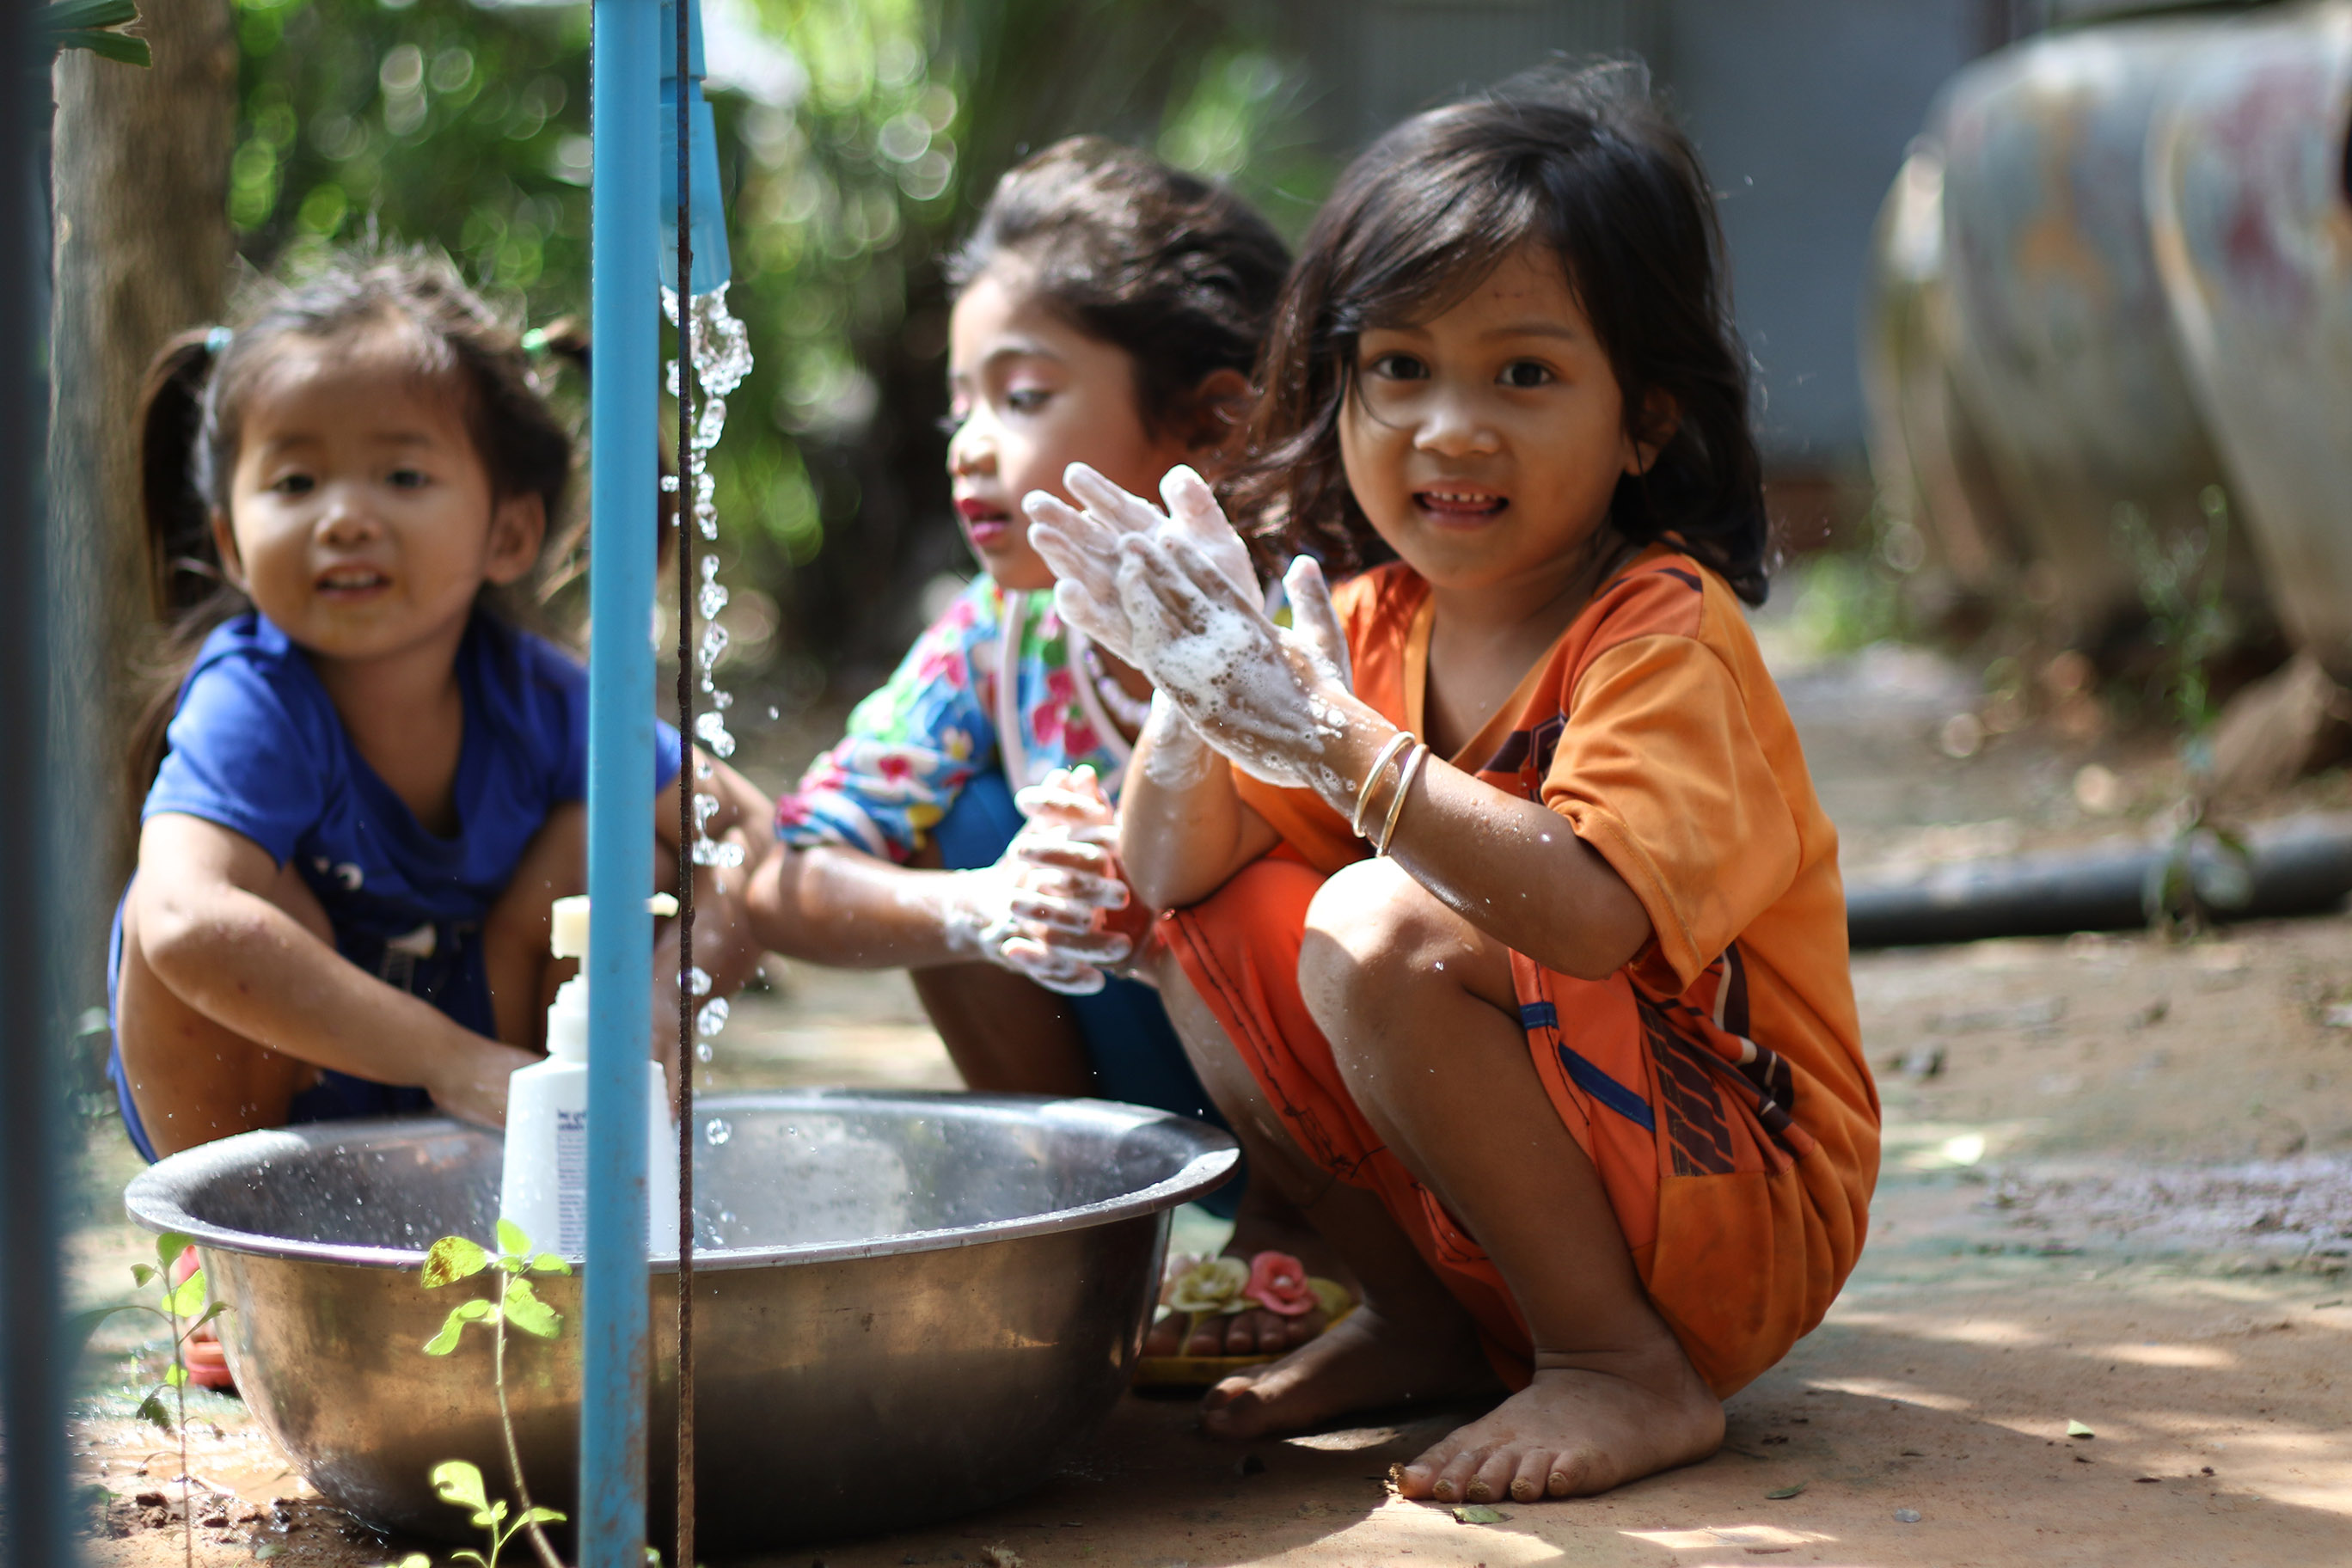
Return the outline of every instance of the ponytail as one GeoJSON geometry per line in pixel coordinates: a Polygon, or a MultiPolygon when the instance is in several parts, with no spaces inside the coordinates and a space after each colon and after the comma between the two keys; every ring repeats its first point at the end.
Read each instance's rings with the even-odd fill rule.
{"type": "MultiPolygon", "coordinates": [[[[586,569],[590,512],[581,508],[551,540],[544,555],[550,564],[540,582],[536,596],[542,606],[586,569]]],[[[565,316],[524,335],[526,348],[559,358],[574,368],[585,382],[592,374],[591,335],[584,322],[575,316],[565,316]]],[[[672,481],[677,469],[668,452],[657,445],[656,462],[659,485],[656,507],[656,566],[667,569],[680,536],[673,527],[677,519],[679,489],[672,481]]]]}
{"type": "Polygon", "coordinates": [[[142,392],[139,416],[142,545],[152,610],[159,620],[170,621],[210,595],[223,581],[212,542],[211,503],[193,471],[204,419],[204,388],[214,366],[218,329],[185,331],[166,344],[150,368],[142,392]]]}
{"type": "Polygon", "coordinates": [[[152,608],[160,630],[142,654],[135,675],[138,700],[128,749],[130,800],[142,801],[162,763],[179,690],[197,649],[215,627],[249,606],[245,595],[228,582],[217,555],[212,527],[214,493],[223,477],[213,476],[205,440],[206,393],[226,335],[221,328],[186,331],[168,342],[150,366],[142,391],[138,417],[142,554],[152,608]]]}

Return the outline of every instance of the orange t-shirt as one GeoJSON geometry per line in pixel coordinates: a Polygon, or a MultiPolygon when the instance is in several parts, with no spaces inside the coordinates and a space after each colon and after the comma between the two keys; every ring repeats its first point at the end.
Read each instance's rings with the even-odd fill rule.
{"type": "MultiPolygon", "coordinates": [[[[1678,996],[1735,943],[1745,980],[1748,1038],[1780,1054],[1793,1071],[1790,1115],[1821,1147],[1858,1220],[1875,1180],[1880,1111],[1864,1057],[1852,987],[1836,832],[1816,799],[1796,731],[1735,595],[1720,578],[1690,557],[1654,545],[1613,574],[1453,763],[1495,787],[1550,806],[1621,876],[1648,913],[1655,936],[1628,967],[1636,988],[1661,999],[1678,996]]],[[[1399,563],[1367,572],[1334,590],[1360,698],[1403,729],[1421,732],[1433,605],[1427,583],[1399,563]]],[[[1344,819],[1308,790],[1277,788],[1235,773],[1238,792],[1304,858],[1326,875],[1370,854],[1344,819]]]]}

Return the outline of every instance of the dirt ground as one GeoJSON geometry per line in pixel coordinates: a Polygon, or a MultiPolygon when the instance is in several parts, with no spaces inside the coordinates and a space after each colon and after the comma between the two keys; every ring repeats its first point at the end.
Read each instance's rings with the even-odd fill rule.
{"type": "MultiPolygon", "coordinates": [[[[1237,1447],[1201,1436],[1186,1400],[1129,1397],[1080,1463],[1017,1503],[939,1529],[752,1559],[773,1567],[966,1564],[2331,1564],[2352,1563],[2352,930],[2347,915],[2236,928],[2185,944],[2126,934],[1860,954],[1853,967],[1866,1037],[1886,1104],[1887,1147],[1868,1250],[1831,1318],[1781,1365],[1729,1402],[1729,1441],[1715,1459],[1586,1501],[1501,1507],[1483,1524],[1393,1498],[1381,1478],[1470,1411],[1394,1413],[1360,1427],[1237,1447]]],[[[1782,672],[1852,871],[2148,830],[2178,788],[2161,747],[2024,728],[1958,762],[1935,748],[1939,725],[1976,700],[1974,686],[1925,655],[1884,650],[1782,672]],[[2073,783],[2094,762],[2125,781],[2088,810],[2073,783]]],[[[745,997],[725,1038],[724,1082],[950,1086],[953,1076],[902,980],[778,967],[779,987],[745,997]]],[[[198,1563],[361,1565],[396,1561],[400,1552],[310,1494],[233,1399],[192,1401],[198,1563]]],[[[128,1419],[135,1332],[102,1339],[77,1439],[93,1499],[92,1563],[155,1568],[182,1557],[169,1456],[128,1419]]],[[[100,1200],[76,1243],[75,1288],[83,1300],[113,1300],[142,1245],[100,1200]]],[[[2340,775],[2311,782],[2268,811],[2344,805],[2340,775]]],[[[89,1181],[103,1193],[130,1165],[100,1126],[89,1181]]],[[[1211,1233],[1196,1210],[1185,1222],[1193,1246],[1211,1233]]]]}

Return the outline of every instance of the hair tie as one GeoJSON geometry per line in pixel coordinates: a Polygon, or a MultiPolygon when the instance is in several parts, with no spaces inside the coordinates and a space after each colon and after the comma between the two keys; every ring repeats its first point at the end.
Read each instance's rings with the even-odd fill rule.
{"type": "Polygon", "coordinates": [[[224,353],[232,342],[234,335],[232,328],[225,325],[215,325],[209,329],[205,338],[205,345],[208,353],[215,355],[224,353]]]}

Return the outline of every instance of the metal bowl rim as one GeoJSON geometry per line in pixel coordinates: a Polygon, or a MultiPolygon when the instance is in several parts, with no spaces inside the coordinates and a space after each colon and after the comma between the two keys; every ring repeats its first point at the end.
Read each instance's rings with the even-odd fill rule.
{"type": "MultiPolygon", "coordinates": [[[[1204,1194],[1224,1183],[1240,1159],[1232,1135],[1203,1122],[1135,1105],[1089,1099],[949,1091],[816,1089],[697,1095],[697,1111],[805,1109],[811,1111],[868,1107],[944,1109],[967,1117],[1047,1109],[1110,1117],[1129,1131],[1163,1124],[1194,1147],[1185,1164],[1170,1177],[1112,1199],[1017,1218],[850,1241],[782,1247],[694,1249],[696,1270],[822,1264],[1016,1240],[1145,1217],[1204,1194]]],[[[447,1117],[416,1116],[308,1123],[237,1134],[171,1155],[135,1176],[123,1191],[128,1217],[151,1231],[182,1233],[199,1246],[291,1261],[405,1270],[422,1268],[423,1249],[335,1245],[236,1230],[189,1215],[182,1200],[189,1191],[231,1169],[247,1167],[260,1144],[287,1154],[386,1131],[408,1134],[484,1131],[447,1117]]],[[[648,1259],[653,1274],[675,1274],[676,1255],[664,1253],[648,1259]]]]}

